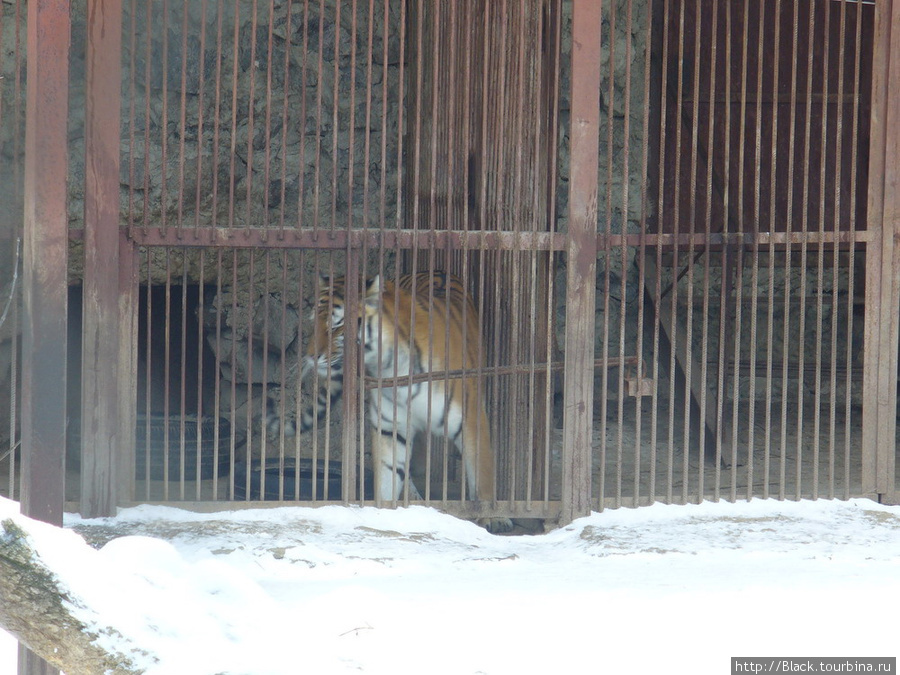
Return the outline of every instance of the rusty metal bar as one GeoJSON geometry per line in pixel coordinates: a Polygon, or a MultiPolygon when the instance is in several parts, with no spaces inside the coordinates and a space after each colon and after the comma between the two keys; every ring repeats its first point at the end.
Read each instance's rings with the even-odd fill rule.
{"type": "Polygon", "coordinates": [[[110,355],[120,353],[121,318],[131,323],[130,318],[119,316],[119,167],[122,0],[109,2],[90,0],[87,7],[87,40],[85,136],[85,256],[83,295],[81,467],[81,512],[84,517],[115,516],[117,502],[119,433],[118,359],[110,361],[110,355]]]}
{"type": "MultiPolygon", "coordinates": [[[[136,244],[149,246],[306,248],[324,250],[370,247],[392,249],[431,248],[505,250],[566,251],[567,237],[566,233],[524,231],[430,230],[383,230],[353,229],[336,231],[328,236],[311,229],[267,229],[237,230],[233,228],[201,228],[191,228],[190,237],[181,229],[164,230],[132,228],[128,235],[136,244]]],[[[819,232],[714,232],[707,235],[702,232],[624,234],[602,233],[596,235],[598,249],[622,247],[660,247],[673,251],[699,246],[713,252],[723,247],[770,246],[797,247],[813,244],[847,247],[872,241],[872,234],[867,230],[851,232],[842,230],[819,232]]],[[[69,238],[79,240],[83,235],[74,231],[69,238]]]]}
{"type": "MultiPolygon", "coordinates": [[[[612,180],[609,178],[615,174],[612,118],[614,105],[608,107],[605,125],[607,129],[606,148],[607,159],[604,173],[606,177],[604,193],[600,197],[604,203],[602,232],[597,234],[606,235],[601,242],[598,238],[598,256],[603,264],[602,283],[603,321],[600,338],[603,358],[608,358],[609,352],[610,320],[610,294],[612,243],[609,237],[612,233],[612,180]]],[[[605,497],[608,456],[608,422],[609,372],[605,368],[600,371],[599,404],[599,434],[600,438],[599,459],[601,466],[600,493],[597,497],[599,501],[605,497]]],[[[608,37],[610,55],[608,67],[608,88],[605,94],[611,102],[615,98],[615,3],[608,3],[607,10],[609,24],[608,37]]],[[[622,464],[621,448],[617,448],[614,463],[615,480],[614,487],[615,502],[617,506],[621,504],[622,464]]],[[[600,40],[599,34],[595,39],[600,40]]]]}
{"type": "MultiPolygon", "coordinates": [[[[705,318],[702,329],[700,364],[702,371],[701,380],[705,385],[701,393],[701,421],[700,425],[701,435],[706,434],[708,424],[716,431],[707,438],[701,438],[700,447],[708,450],[713,463],[713,496],[717,499],[721,486],[721,409],[716,391],[708,386],[709,344],[712,331],[710,326],[711,278],[712,257],[707,253],[703,270],[702,313],[705,318]]],[[[712,122],[715,118],[715,106],[713,102],[716,97],[719,60],[719,11],[720,3],[713,3],[711,22],[711,46],[709,50],[709,80],[708,89],[710,101],[706,113],[708,117],[708,129],[705,141],[707,148],[713,148],[715,127],[712,122]]],[[[706,202],[703,217],[704,233],[709,241],[713,231],[713,206],[714,162],[707,159],[705,180],[706,184],[705,197],[706,202]]],[[[697,107],[695,116],[699,116],[701,108],[697,107]]],[[[699,488],[703,491],[703,483],[701,479],[699,488]]],[[[721,313],[719,319],[720,323],[724,323],[721,313]]]]}
{"type": "MultiPolygon", "coordinates": [[[[860,11],[856,16],[855,49],[853,66],[854,98],[852,117],[851,157],[859,157],[861,76],[862,30],[863,21],[860,11]]],[[[848,367],[845,379],[847,394],[844,413],[845,433],[844,451],[845,455],[843,466],[845,478],[844,498],[849,499],[852,491],[850,479],[851,471],[851,424],[853,369],[848,367]]],[[[854,322],[855,282],[856,262],[854,258],[855,246],[851,246],[850,253],[848,283],[847,318],[847,334],[850,336],[845,347],[845,361],[850,364],[856,351],[853,338],[854,322]]],[[[851,170],[850,198],[851,202],[850,230],[855,236],[858,225],[864,227],[867,223],[857,223],[857,204],[860,167],[858,162],[854,161],[851,170]]]]}
{"type": "MultiPolygon", "coordinates": [[[[765,366],[766,371],[765,418],[765,429],[762,497],[766,498],[770,497],[770,479],[772,443],[773,397],[774,338],[775,306],[775,265],[774,244],[770,242],[768,249],[769,259],[768,270],[768,301],[765,366]]],[[[776,221],[776,211],[775,207],[777,183],[778,129],[778,116],[777,111],[772,117],[772,142],[770,170],[770,211],[769,230],[774,229],[776,221]]],[[[775,66],[772,70],[772,96],[777,98],[779,91],[779,57],[781,53],[781,23],[780,19],[782,8],[781,0],[776,0],[774,9],[775,23],[774,39],[775,45],[773,60],[775,66]]],[[[761,85],[758,91],[762,92],[761,85]]]]}
{"type": "MultiPolygon", "coordinates": [[[[375,377],[365,376],[364,381],[368,388],[377,388],[403,386],[411,383],[426,382],[438,376],[442,379],[451,379],[474,378],[476,374],[476,369],[454,369],[434,371],[429,371],[408,375],[393,377],[375,377]]],[[[536,369],[555,371],[565,370],[565,360],[546,363],[538,362],[504,366],[496,365],[480,367],[477,371],[478,375],[494,375],[492,376],[529,374],[536,369]]],[[[595,358],[592,365],[594,369],[612,368],[622,368],[626,366],[636,366],[638,362],[638,356],[595,358]]]]}
{"type": "Polygon", "coordinates": [[[119,241],[119,268],[117,277],[119,324],[117,382],[118,408],[117,458],[114,474],[115,485],[114,490],[116,500],[135,499],[135,460],[138,368],[138,355],[140,347],[138,343],[139,297],[139,270],[140,258],[138,249],[126,238],[124,230],[117,228],[119,241]]]}
{"type": "Polygon", "coordinates": [[[566,237],[565,233],[535,232],[435,230],[424,229],[404,230],[344,229],[324,234],[313,229],[293,230],[264,229],[238,230],[231,228],[191,228],[190,236],[178,229],[166,231],[152,229],[134,228],[128,234],[138,245],[155,246],[201,247],[221,246],[228,247],[305,248],[324,250],[340,250],[364,247],[392,249],[437,248],[459,249],[474,248],[508,250],[517,248],[558,251],[566,251],[566,237]]]}
{"type": "Polygon", "coordinates": [[[591,506],[591,452],[593,405],[593,369],[585,367],[593,359],[596,258],[596,231],[598,200],[598,181],[597,151],[599,140],[600,44],[602,3],[589,0],[576,0],[573,4],[571,123],[571,180],[566,304],[564,428],[562,503],[562,523],[589,513],[591,506]]]}

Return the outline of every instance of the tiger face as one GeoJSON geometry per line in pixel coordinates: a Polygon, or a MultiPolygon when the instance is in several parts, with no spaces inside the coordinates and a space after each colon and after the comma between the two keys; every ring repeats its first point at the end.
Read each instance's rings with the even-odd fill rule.
{"type": "Polygon", "coordinates": [[[323,276],[320,281],[320,290],[316,306],[311,316],[314,326],[312,334],[303,363],[302,376],[307,377],[316,372],[320,378],[339,375],[342,369],[344,349],[344,330],[345,306],[344,295],[345,281],[344,277],[332,278],[323,276]]]}

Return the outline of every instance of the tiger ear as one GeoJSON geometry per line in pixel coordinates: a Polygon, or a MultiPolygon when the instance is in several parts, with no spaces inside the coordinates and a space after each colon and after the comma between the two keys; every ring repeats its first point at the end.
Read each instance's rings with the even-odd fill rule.
{"type": "Polygon", "coordinates": [[[382,292],[382,286],[380,276],[379,274],[366,281],[366,298],[367,300],[376,298],[380,296],[382,292]]]}

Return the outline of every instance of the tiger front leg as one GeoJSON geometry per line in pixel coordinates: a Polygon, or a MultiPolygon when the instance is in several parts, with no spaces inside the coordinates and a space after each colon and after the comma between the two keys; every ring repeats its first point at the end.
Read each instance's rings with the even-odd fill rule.
{"type": "Polygon", "coordinates": [[[395,501],[402,498],[404,482],[408,482],[410,499],[418,500],[422,497],[409,477],[408,462],[410,455],[407,439],[403,436],[395,433],[391,430],[382,429],[374,432],[372,442],[372,454],[374,465],[375,491],[378,498],[382,501],[395,501]]]}

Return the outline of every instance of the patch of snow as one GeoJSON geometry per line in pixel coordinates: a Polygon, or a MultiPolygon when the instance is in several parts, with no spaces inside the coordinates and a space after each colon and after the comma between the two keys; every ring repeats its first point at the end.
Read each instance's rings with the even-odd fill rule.
{"type": "MultiPolygon", "coordinates": [[[[296,673],[380,673],[491,674],[613,672],[730,672],[730,656],[892,656],[897,633],[889,621],[864,618],[873,607],[890,607],[900,601],[900,509],[865,500],[784,502],[755,501],[606,510],[541,536],[497,537],[472,524],[423,507],[392,510],[345,507],[261,509],[202,515],[159,505],[130,508],[107,520],[66,516],[66,531],[26,521],[35,546],[73,593],[98,612],[82,618],[114,625],[122,635],[105,637],[107,648],[121,649],[128,639],[151,650],[145,665],[151,675],[284,675],[296,673]]],[[[15,674],[15,646],[7,636],[0,637],[0,675],[15,674]]],[[[18,517],[18,504],[0,499],[0,518],[18,517]]]]}

